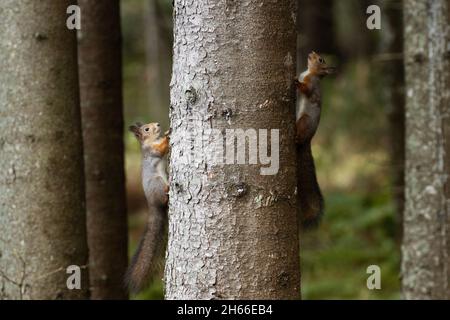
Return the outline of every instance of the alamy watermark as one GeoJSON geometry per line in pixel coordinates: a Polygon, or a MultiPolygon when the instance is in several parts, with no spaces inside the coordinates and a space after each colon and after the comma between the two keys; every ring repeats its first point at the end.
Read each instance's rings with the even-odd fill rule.
{"type": "Polygon", "coordinates": [[[81,28],[81,10],[79,6],[77,5],[71,5],[67,7],[66,13],[70,15],[69,16],[66,21],[66,25],[69,30],[80,30],[81,28]]]}
{"type": "Polygon", "coordinates": [[[381,10],[379,6],[377,5],[371,5],[367,7],[366,12],[366,13],[371,15],[366,19],[366,27],[370,30],[372,30],[377,29],[377,30],[381,29],[381,10]]]}
{"type": "Polygon", "coordinates": [[[69,274],[69,275],[66,281],[66,285],[69,290],[77,289],[81,289],[81,270],[80,266],[75,265],[71,265],[66,268],[66,273],[69,274]]]}
{"type": "MultiPolygon", "coordinates": [[[[67,8],[66,12],[69,16],[66,21],[66,25],[69,30],[81,30],[81,8],[77,5],[71,5],[67,8]]],[[[366,27],[370,30],[378,29],[377,30],[381,29],[381,8],[377,5],[369,5],[366,9],[366,13],[371,15],[366,19],[366,27]]]]}
{"type": "Polygon", "coordinates": [[[380,290],[381,288],[381,270],[379,266],[377,265],[371,265],[367,267],[366,272],[366,273],[371,275],[367,278],[366,285],[369,290],[373,290],[375,289],[380,290]]]}
{"type": "Polygon", "coordinates": [[[279,129],[250,129],[227,129],[223,130],[215,129],[195,130],[183,137],[183,140],[188,141],[187,146],[191,146],[180,156],[180,161],[187,164],[200,159],[210,166],[220,166],[236,164],[260,165],[260,175],[274,175],[278,173],[279,167],[279,152],[280,142],[279,129]]]}

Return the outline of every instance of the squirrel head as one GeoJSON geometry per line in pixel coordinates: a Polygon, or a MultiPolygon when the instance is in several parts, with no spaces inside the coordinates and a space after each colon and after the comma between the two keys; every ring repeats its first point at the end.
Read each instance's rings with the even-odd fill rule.
{"type": "Polygon", "coordinates": [[[312,73],[318,75],[319,77],[323,77],[329,74],[331,74],[335,73],[336,69],[333,67],[329,67],[326,63],[324,59],[318,54],[316,52],[312,51],[308,56],[308,70],[312,73]]]}
{"type": "Polygon", "coordinates": [[[130,129],[129,130],[134,133],[135,136],[142,146],[149,144],[159,138],[161,133],[161,127],[159,123],[153,123],[143,124],[139,122],[138,122],[128,128],[130,129]]]}

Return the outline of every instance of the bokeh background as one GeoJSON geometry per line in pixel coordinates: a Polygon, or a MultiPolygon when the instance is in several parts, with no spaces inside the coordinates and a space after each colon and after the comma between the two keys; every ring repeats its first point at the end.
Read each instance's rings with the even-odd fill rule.
{"type": "MultiPolygon", "coordinates": [[[[355,0],[337,1],[327,0],[315,1],[299,0],[299,56],[303,57],[311,49],[324,54],[327,63],[338,67],[338,74],[323,81],[323,112],[318,132],[313,140],[313,149],[318,177],[326,202],[325,216],[319,229],[301,234],[302,299],[400,299],[400,244],[401,235],[399,210],[401,195],[394,193],[399,187],[395,177],[401,177],[402,167],[395,165],[402,152],[394,147],[401,140],[402,124],[393,117],[402,93],[401,54],[401,6],[399,1],[375,1],[355,0]],[[366,8],[371,4],[378,4],[382,9],[382,30],[367,30],[366,25],[366,8]],[[366,268],[374,264],[381,267],[381,290],[368,290],[366,268]]],[[[172,51],[172,0],[121,0],[122,17],[124,85],[124,103],[126,127],[136,121],[161,123],[164,128],[168,128],[169,87],[172,51]]],[[[140,178],[140,153],[137,143],[131,133],[124,132],[126,147],[127,198],[130,235],[130,255],[133,253],[144,227],[147,209],[140,178]]],[[[146,291],[131,298],[138,299],[163,299],[162,282],[158,280],[146,291]]],[[[306,60],[300,58],[298,62],[300,69],[306,60]]]]}

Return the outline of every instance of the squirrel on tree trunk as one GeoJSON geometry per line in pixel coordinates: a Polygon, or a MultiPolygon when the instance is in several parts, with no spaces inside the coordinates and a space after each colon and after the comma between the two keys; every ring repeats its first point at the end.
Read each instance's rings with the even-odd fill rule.
{"type": "Polygon", "coordinates": [[[296,139],[298,159],[298,188],[301,213],[300,222],[302,226],[306,228],[316,226],[319,222],[323,214],[324,208],[324,200],[316,177],[314,161],[311,150],[311,141],[316,131],[319,124],[321,111],[321,103],[320,80],[325,76],[335,72],[335,68],[327,66],[325,60],[319,55],[313,51],[308,56],[308,68],[295,81],[297,87],[300,93],[300,98],[296,108],[296,139]]]}
{"type": "Polygon", "coordinates": [[[126,274],[125,280],[128,287],[131,292],[138,292],[147,286],[155,273],[157,261],[164,253],[164,241],[167,223],[168,195],[169,188],[167,174],[163,157],[168,153],[169,147],[169,132],[166,132],[163,137],[160,137],[161,129],[159,123],[153,123],[145,124],[137,123],[129,127],[140,143],[142,155],[142,184],[147,201],[149,210],[149,214],[147,224],[135,254],[132,259],[126,274]]]}

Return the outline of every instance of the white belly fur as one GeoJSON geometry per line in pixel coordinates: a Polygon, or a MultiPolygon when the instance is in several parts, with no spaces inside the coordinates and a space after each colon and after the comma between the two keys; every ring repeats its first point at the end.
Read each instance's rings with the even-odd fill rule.
{"type": "Polygon", "coordinates": [[[161,177],[166,184],[168,184],[167,172],[166,171],[165,161],[160,161],[157,166],[157,171],[159,176],[161,176],[161,177]]]}
{"type": "MultiPolygon", "coordinates": [[[[306,111],[308,102],[308,100],[303,94],[299,92],[299,93],[296,105],[296,120],[297,122],[306,111]]],[[[307,74],[309,70],[305,70],[307,71],[302,72],[298,78],[299,81],[301,82],[307,74]]]]}
{"type": "Polygon", "coordinates": [[[297,122],[306,111],[308,102],[306,98],[301,94],[300,93],[296,106],[296,120],[297,122]]]}

